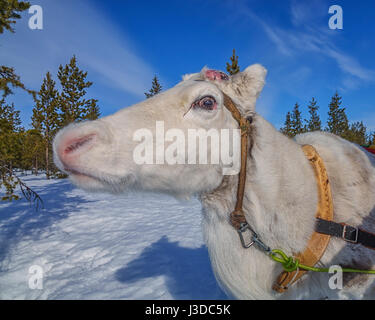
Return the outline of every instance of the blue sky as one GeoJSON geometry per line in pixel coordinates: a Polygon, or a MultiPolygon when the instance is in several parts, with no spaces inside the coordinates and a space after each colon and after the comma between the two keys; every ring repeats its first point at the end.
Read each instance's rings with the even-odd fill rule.
{"type": "MultiPolygon", "coordinates": [[[[0,63],[14,67],[26,85],[33,89],[39,89],[45,73],[49,70],[55,77],[59,64],[66,64],[74,53],[77,57],[79,66],[88,72],[88,80],[95,82],[88,92],[88,96],[98,99],[103,115],[107,115],[144,99],[144,92],[150,88],[152,78],[156,73],[165,89],[170,88],[180,81],[182,74],[196,72],[204,66],[224,70],[234,47],[237,52],[242,70],[252,63],[262,63],[268,70],[267,83],[257,105],[257,111],[277,127],[283,124],[286,112],[292,109],[296,101],[305,108],[313,96],[319,101],[321,117],[325,121],[331,96],[338,90],[351,121],[363,120],[368,127],[375,131],[375,36],[375,1],[277,0],[205,0],[120,1],[78,0],[44,0],[30,2],[43,7],[44,30],[29,30],[28,25],[29,13],[16,24],[16,34],[5,33],[0,38],[0,63]],[[330,15],[327,11],[331,5],[340,5],[343,10],[344,30],[332,30],[327,26],[330,15]]],[[[33,100],[26,94],[16,89],[16,94],[8,98],[21,112],[24,125],[29,126],[33,100]]]]}

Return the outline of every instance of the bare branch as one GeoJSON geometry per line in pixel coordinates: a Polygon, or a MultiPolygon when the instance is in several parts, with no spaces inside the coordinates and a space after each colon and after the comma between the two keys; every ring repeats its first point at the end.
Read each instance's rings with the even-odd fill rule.
{"type": "Polygon", "coordinates": [[[0,169],[5,169],[9,174],[17,180],[17,182],[20,186],[21,191],[26,200],[27,200],[31,203],[34,203],[37,211],[41,208],[42,209],[44,209],[44,203],[42,199],[38,194],[38,193],[33,190],[24,183],[20,178],[13,174],[13,172],[8,168],[2,165],[0,165],[0,169]]]}

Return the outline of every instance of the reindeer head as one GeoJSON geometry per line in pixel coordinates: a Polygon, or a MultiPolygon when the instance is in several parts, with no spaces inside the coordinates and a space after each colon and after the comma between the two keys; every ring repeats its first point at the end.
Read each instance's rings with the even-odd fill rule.
{"type": "Polygon", "coordinates": [[[232,98],[243,115],[248,115],[255,112],[255,103],[264,85],[266,71],[261,65],[252,65],[242,72],[231,77],[221,72],[204,68],[200,73],[185,75],[182,82],[170,89],[133,106],[123,109],[112,115],[93,121],[72,124],[59,131],[54,140],[53,146],[55,163],[63,171],[67,173],[76,185],[87,190],[97,191],[121,192],[131,189],[137,189],[166,192],[185,195],[213,190],[219,185],[229,164],[221,159],[215,143],[219,137],[219,145],[223,146],[223,128],[233,139],[228,138],[225,143],[231,151],[232,161],[240,152],[239,136],[235,134],[238,124],[223,104],[223,92],[232,98]],[[206,140],[206,150],[202,149],[201,133],[206,140]]]}

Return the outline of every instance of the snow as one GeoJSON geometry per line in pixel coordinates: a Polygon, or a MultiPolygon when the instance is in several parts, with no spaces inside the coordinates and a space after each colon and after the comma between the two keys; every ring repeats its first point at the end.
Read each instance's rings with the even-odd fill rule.
{"type": "Polygon", "coordinates": [[[227,298],[218,286],[210,265],[207,249],[204,244],[201,227],[201,205],[197,199],[182,201],[166,195],[137,193],[118,196],[106,194],[91,194],[74,187],[68,179],[54,180],[46,180],[44,176],[28,176],[20,177],[43,198],[45,209],[37,211],[25,199],[11,202],[0,202],[0,299],[223,299],[227,298]],[[29,272],[30,266],[37,266],[42,272],[42,290],[29,284],[35,275],[29,272]]]}

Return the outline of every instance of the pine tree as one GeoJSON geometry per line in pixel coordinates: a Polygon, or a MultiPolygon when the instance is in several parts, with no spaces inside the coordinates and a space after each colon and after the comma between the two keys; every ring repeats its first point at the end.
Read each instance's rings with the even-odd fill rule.
{"type": "Polygon", "coordinates": [[[0,102],[0,160],[2,161],[2,165],[6,165],[10,170],[12,170],[14,162],[18,159],[20,147],[19,140],[19,134],[23,129],[21,126],[20,111],[15,110],[14,105],[7,105],[3,99],[0,102]]]}
{"type": "Polygon", "coordinates": [[[346,134],[345,133],[345,138],[350,141],[359,145],[366,145],[368,141],[367,129],[365,125],[364,125],[362,121],[358,121],[351,124],[346,134]]]}
{"type": "Polygon", "coordinates": [[[60,116],[60,126],[65,126],[72,122],[84,120],[89,112],[91,114],[92,110],[97,107],[96,104],[97,100],[91,99],[86,100],[84,97],[86,93],[85,89],[91,87],[92,82],[86,81],[87,73],[79,69],[77,65],[77,61],[75,56],[73,56],[68,64],[64,68],[61,64],[59,67],[58,76],[62,89],[60,96],[60,107],[61,111],[60,116]]]}
{"type": "Polygon", "coordinates": [[[94,99],[90,99],[90,101],[86,109],[86,113],[85,114],[84,119],[89,120],[95,120],[99,118],[101,114],[100,111],[99,107],[97,104],[98,100],[94,99]]]}
{"type": "Polygon", "coordinates": [[[339,136],[345,138],[349,128],[349,124],[347,116],[345,110],[345,108],[341,107],[342,101],[342,97],[339,96],[337,91],[332,98],[331,102],[329,106],[328,118],[326,130],[327,131],[339,136]]]}
{"type": "MultiPolygon", "coordinates": [[[[16,0],[0,0],[0,34],[7,30],[13,33],[14,31],[13,25],[16,23],[16,19],[20,19],[21,17],[20,13],[26,10],[30,7],[30,3],[16,0]]],[[[16,88],[16,87],[21,88],[25,90],[30,93],[34,94],[34,92],[25,88],[24,84],[20,81],[20,77],[15,74],[14,68],[9,67],[0,65],[0,91],[3,91],[2,96],[5,97],[8,95],[13,93],[11,87],[16,88]]]]}
{"type": "Polygon", "coordinates": [[[14,28],[11,26],[16,23],[16,19],[20,19],[21,17],[20,13],[30,8],[30,4],[31,3],[22,1],[14,0],[1,0],[0,3],[0,33],[3,33],[5,29],[11,32],[14,32],[14,28]]]}
{"type": "Polygon", "coordinates": [[[317,104],[317,102],[314,97],[313,97],[308,106],[308,109],[310,116],[309,120],[304,120],[307,122],[306,127],[306,131],[310,132],[317,131],[321,131],[322,129],[322,125],[318,112],[319,107],[317,104]]]}
{"type": "Polygon", "coordinates": [[[375,132],[373,132],[373,133],[369,135],[369,145],[371,146],[375,146],[375,132]]]}
{"type": "Polygon", "coordinates": [[[286,116],[286,119],[284,123],[284,127],[283,127],[279,130],[284,134],[290,137],[293,137],[292,129],[291,114],[289,111],[286,116]]]}
{"type": "Polygon", "coordinates": [[[22,144],[22,149],[21,168],[25,170],[31,169],[34,175],[38,175],[38,170],[40,166],[44,165],[44,161],[45,161],[44,157],[45,151],[44,141],[43,137],[39,131],[35,129],[30,129],[24,132],[23,131],[22,144]]]}
{"type": "Polygon", "coordinates": [[[51,77],[51,75],[48,71],[47,73],[37,97],[35,99],[36,104],[33,110],[32,125],[34,129],[41,133],[43,139],[45,154],[45,167],[47,180],[50,176],[50,169],[51,141],[59,126],[58,109],[60,101],[58,96],[58,92],[55,87],[55,82],[51,77]]]}
{"type": "Polygon", "coordinates": [[[239,72],[240,72],[240,68],[238,64],[238,56],[236,56],[235,51],[235,49],[233,49],[233,52],[231,57],[230,58],[230,63],[227,62],[226,64],[226,68],[227,72],[231,75],[233,75],[239,72]]]}
{"type": "MultiPolygon", "coordinates": [[[[21,139],[21,129],[12,133],[5,130],[6,124],[5,118],[6,108],[4,110],[4,100],[0,100],[0,127],[5,124],[0,131],[0,144],[3,144],[0,148],[0,187],[4,186],[6,190],[6,194],[1,200],[7,200],[18,199],[18,196],[14,194],[14,189],[18,183],[25,189],[22,190],[27,190],[27,194],[23,193],[28,200],[37,199],[37,205],[41,200],[39,196],[18,178],[13,176],[12,162],[6,164],[6,159],[1,159],[4,155],[5,150],[9,153],[9,145],[10,141],[6,142],[9,137],[15,139],[13,147],[19,147],[21,139]]],[[[30,3],[16,0],[0,0],[0,35],[6,30],[14,32],[13,26],[16,22],[16,20],[21,18],[20,12],[21,13],[30,7],[30,3]]],[[[15,72],[14,68],[0,65],[0,91],[3,98],[13,93],[11,88],[20,88],[35,96],[35,92],[27,89],[21,81],[19,76],[15,72]]],[[[19,116],[19,112],[14,114],[15,118],[14,117],[15,122],[18,122],[19,116]]],[[[21,148],[17,148],[19,152],[21,148]]]]}
{"type": "Polygon", "coordinates": [[[298,103],[296,103],[294,108],[291,114],[291,131],[293,136],[297,136],[296,135],[304,132],[305,130],[302,122],[302,118],[300,110],[300,107],[298,103]]]}
{"type": "Polygon", "coordinates": [[[146,98],[150,98],[162,91],[162,87],[156,75],[155,75],[152,82],[152,86],[148,93],[146,92],[144,93],[146,97],[146,98]]]}
{"type": "Polygon", "coordinates": [[[19,160],[21,153],[21,144],[20,135],[23,129],[21,126],[20,112],[16,111],[13,104],[9,105],[5,104],[5,100],[3,98],[0,102],[0,187],[5,186],[5,195],[0,200],[16,200],[20,197],[14,194],[14,190],[18,183],[18,181],[13,175],[13,170],[15,162],[19,160]]]}
{"type": "Polygon", "coordinates": [[[0,91],[2,91],[2,96],[3,98],[11,94],[13,94],[11,87],[14,88],[20,88],[33,95],[34,97],[35,93],[35,92],[26,88],[24,84],[21,81],[19,76],[15,74],[15,72],[14,68],[4,66],[0,66],[0,91]]]}

